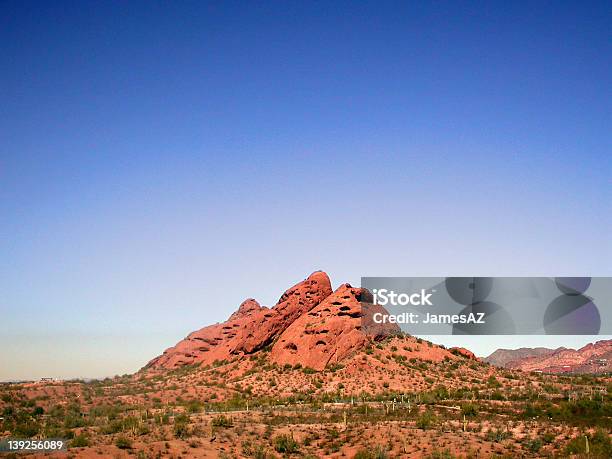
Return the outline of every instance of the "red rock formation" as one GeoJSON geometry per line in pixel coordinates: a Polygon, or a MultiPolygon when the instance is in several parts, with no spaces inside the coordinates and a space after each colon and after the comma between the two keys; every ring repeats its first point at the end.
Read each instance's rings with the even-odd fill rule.
{"type": "MultiPolygon", "coordinates": [[[[526,350],[522,349],[516,354],[516,358],[505,361],[502,367],[514,369],[519,369],[525,371],[540,371],[552,373],[570,372],[573,373],[600,373],[612,371],[612,340],[602,340],[595,343],[590,343],[577,350],[564,348],[560,348],[555,350],[541,350],[538,347],[538,353],[534,355],[525,352],[526,350]]],[[[513,352],[504,350],[506,352],[513,352]]],[[[494,356],[495,352],[490,358],[494,356]]]]}
{"type": "Polygon", "coordinates": [[[228,359],[234,356],[252,353],[268,345],[298,318],[312,309],[332,293],[331,284],[327,274],[320,272],[315,272],[304,281],[297,284],[285,292],[273,308],[261,307],[254,299],[249,299],[242,303],[238,310],[225,322],[209,326],[192,333],[186,338],[147,364],[146,368],[174,368],[186,365],[199,363],[204,365],[228,359]]]}
{"type": "Polygon", "coordinates": [[[348,284],[344,284],[322,302],[307,313],[298,318],[282,333],[272,349],[271,358],[276,363],[293,365],[298,364],[318,370],[322,370],[327,366],[339,362],[368,342],[373,337],[367,335],[362,326],[367,324],[368,332],[374,330],[374,337],[400,332],[398,325],[386,325],[372,328],[371,316],[375,310],[383,310],[371,304],[364,307],[360,301],[371,301],[371,296],[367,290],[352,287],[348,284]]]}
{"type": "Polygon", "coordinates": [[[254,312],[264,309],[255,299],[249,298],[240,305],[238,310],[231,315],[228,320],[229,321],[249,316],[254,312]]]}
{"type": "Polygon", "coordinates": [[[448,350],[453,354],[457,355],[473,360],[479,360],[475,355],[474,353],[464,348],[460,347],[453,347],[448,350]]]}

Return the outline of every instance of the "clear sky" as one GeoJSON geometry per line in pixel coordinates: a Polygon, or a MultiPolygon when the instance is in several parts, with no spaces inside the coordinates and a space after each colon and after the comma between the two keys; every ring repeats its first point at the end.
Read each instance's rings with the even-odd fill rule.
{"type": "MultiPolygon", "coordinates": [[[[529,275],[611,275],[612,129],[612,9],[609,2],[91,2],[1,2],[0,11],[0,378],[100,376],[131,372],[194,329],[226,318],[246,296],[271,306],[285,289],[318,268],[328,271],[335,285],[347,281],[358,285],[361,276],[529,275]]],[[[499,341],[483,339],[477,343],[481,354],[496,348],[499,341]]]]}

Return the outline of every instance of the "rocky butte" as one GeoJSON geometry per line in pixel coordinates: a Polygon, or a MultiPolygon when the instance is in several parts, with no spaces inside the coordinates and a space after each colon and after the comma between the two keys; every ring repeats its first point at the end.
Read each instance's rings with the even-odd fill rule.
{"type": "Polygon", "coordinates": [[[372,304],[372,296],[367,290],[344,284],[333,291],[327,273],[317,271],[304,280],[285,291],[274,306],[270,308],[261,305],[252,298],[245,300],[227,321],[205,327],[190,334],[184,339],[148,363],[144,369],[170,369],[193,364],[207,365],[251,354],[271,346],[270,359],[279,364],[297,364],[319,370],[338,362],[365,346],[369,342],[400,331],[395,324],[376,325],[371,319],[373,313],[383,311],[381,307],[372,304]]]}

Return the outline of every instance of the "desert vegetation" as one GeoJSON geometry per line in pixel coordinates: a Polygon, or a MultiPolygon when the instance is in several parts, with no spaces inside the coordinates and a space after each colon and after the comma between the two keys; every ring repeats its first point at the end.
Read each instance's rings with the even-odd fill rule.
{"type": "Polygon", "coordinates": [[[410,457],[450,458],[455,457],[570,457],[588,453],[588,457],[611,457],[610,428],[612,417],[612,378],[608,375],[549,375],[497,369],[479,361],[451,354],[442,348],[408,336],[398,336],[370,344],[343,363],[319,372],[300,365],[277,365],[270,362],[264,350],[248,359],[218,362],[204,367],[188,366],[165,372],[144,372],[92,382],[76,381],[57,383],[3,384],[0,388],[1,433],[5,436],[40,438],[60,437],[70,439],[70,455],[161,457],[350,457],[363,458],[410,457]]]}

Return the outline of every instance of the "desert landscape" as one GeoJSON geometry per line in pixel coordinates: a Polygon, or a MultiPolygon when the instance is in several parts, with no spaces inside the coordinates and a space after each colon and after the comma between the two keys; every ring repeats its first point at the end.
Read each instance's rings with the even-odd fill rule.
{"type": "Polygon", "coordinates": [[[600,341],[581,349],[540,349],[500,350],[482,361],[467,349],[445,347],[404,333],[390,325],[379,328],[369,326],[363,304],[371,299],[368,291],[345,284],[332,291],[330,279],[324,272],[316,272],[283,293],[275,306],[268,308],[249,298],[224,322],[195,331],[133,374],[92,381],[43,381],[0,384],[0,438],[69,438],[69,452],[41,453],[41,457],[100,457],[177,458],[200,457],[239,458],[321,457],[374,458],[416,457],[437,458],[569,457],[612,458],[612,379],[609,366],[612,341],[600,341]]]}

